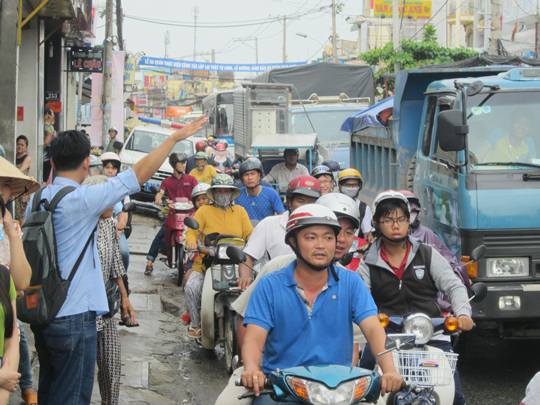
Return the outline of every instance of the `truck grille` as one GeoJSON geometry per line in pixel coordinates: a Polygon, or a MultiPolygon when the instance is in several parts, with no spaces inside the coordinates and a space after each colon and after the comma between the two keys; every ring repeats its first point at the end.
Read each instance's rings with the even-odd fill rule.
{"type": "Polygon", "coordinates": [[[523,248],[532,249],[536,250],[540,252],[540,234],[517,234],[509,235],[485,235],[483,240],[487,248],[492,249],[497,249],[503,247],[516,247],[523,248]]]}

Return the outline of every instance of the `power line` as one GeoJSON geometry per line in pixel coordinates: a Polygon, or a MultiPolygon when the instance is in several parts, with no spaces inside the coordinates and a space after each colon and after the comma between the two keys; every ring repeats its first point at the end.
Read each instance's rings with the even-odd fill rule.
{"type": "Polygon", "coordinates": [[[423,26],[416,31],[410,38],[407,39],[411,40],[414,39],[419,33],[425,29],[425,26],[429,24],[447,4],[449,0],[445,0],[445,1],[437,11],[425,22],[423,26]]]}

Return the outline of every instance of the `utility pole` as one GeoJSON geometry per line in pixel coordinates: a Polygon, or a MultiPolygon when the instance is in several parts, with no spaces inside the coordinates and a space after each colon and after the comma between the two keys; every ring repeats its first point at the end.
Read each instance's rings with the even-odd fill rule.
{"type": "Polygon", "coordinates": [[[256,37],[254,38],[255,44],[255,59],[257,65],[259,63],[258,46],[258,37],[256,37]]]}
{"type": "Polygon", "coordinates": [[[122,51],[124,50],[123,27],[123,19],[122,0],[116,0],[116,16],[117,34],[119,50],[122,51]]]}
{"type": "Polygon", "coordinates": [[[211,49],[211,63],[215,63],[216,62],[215,55],[215,49],[211,49]]]}
{"type": "MultiPolygon", "coordinates": [[[[400,50],[400,25],[399,0],[392,0],[392,28],[393,48],[396,52],[400,50]]],[[[394,69],[396,73],[400,70],[400,65],[397,61],[394,66],[394,69]]]]}
{"type": "Polygon", "coordinates": [[[194,34],[193,53],[193,61],[196,61],[197,53],[197,22],[199,10],[197,6],[195,6],[193,10],[194,18],[194,34]]]}
{"type": "Polygon", "coordinates": [[[491,5],[490,0],[483,0],[484,8],[484,20],[483,43],[483,52],[487,52],[489,48],[489,43],[491,36],[491,28],[492,24],[491,11],[491,5]]]}
{"type": "Polygon", "coordinates": [[[165,32],[164,39],[164,57],[167,58],[168,58],[168,46],[170,43],[170,33],[168,30],[165,32]]]}
{"type": "Polygon", "coordinates": [[[502,0],[491,0],[491,5],[492,25],[491,36],[489,46],[489,55],[499,55],[499,42],[502,36],[501,17],[501,6],[502,0]]]}
{"type": "Polygon", "coordinates": [[[282,49],[283,53],[282,58],[283,63],[286,63],[287,61],[287,56],[286,41],[286,37],[287,17],[285,16],[283,16],[283,40],[282,49]]]}
{"type": "Polygon", "coordinates": [[[102,146],[106,149],[108,141],[108,131],[111,127],[112,77],[112,61],[113,39],[113,0],[106,0],[105,18],[106,16],[105,35],[103,73],[102,86],[103,84],[102,101],[102,113],[103,117],[102,138],[102,146]]]}
{"type": "Polygon", "coordinates": [[[332,6],[331,4],[332,10],[332,50],[333,60],[334,64],[339,62],[338,58],[337,49],[337,41],[336,20],[336,0],[332,0],[332,6]]]}
{"type": "Polygon", "coordinates": [[[461,28],[461,6],[462,0],[455,0],[455,16],[454,37],[454,46],[456,47],[460,47],[462,46],[461,33],[462,33],[461,28]]]}
{"type": "Polygon", "coordinates": [[[536,12],[535,33],[535,46],[536,58],[538,58],[540,47],[540,31],[539,27],[540,19],[540,9],[539,2],[540,0],[537,0],[536,5],[536,12]]]}

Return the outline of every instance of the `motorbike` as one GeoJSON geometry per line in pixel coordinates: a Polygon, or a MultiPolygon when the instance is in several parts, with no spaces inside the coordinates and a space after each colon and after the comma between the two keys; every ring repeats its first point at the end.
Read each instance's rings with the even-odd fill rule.
{"type": "MultiPolygon", "coordinates": [[[[409,404],[430,405],[452,404],[454,400],[455,389],[454,382],[454,375],[459,355],[452,352],[447,352],[428,344],[432,339],[442,335],[454,335],[460,332],[458,319],[452,315],[442,318],[432,318],[422,313],[416,313],[405,317],[389,317],[383,314],[379,314],[379,319],[384,327],[388,330],[400,332],[387,334],[386,350],[378,355],[379,356],[392,350],[395,365],[405,381],[406,385],[401,391],[379,398],[378,405],[405,405],[409,404]]],[[[473,295],[468,302],[483,300],[487,294],[487,286],[482,283],[477,283],[472,286],[473,295]]]]}
{"type": "Polygon", "coordinates": [[[192,214],[194,207],[191,201],[184,197],[179,197],[172,201],[168,202],[168,213],[165,222],[165,243],[166,263],[169,268],[177,269],[177,285],[181,287],[183,279],[186,261],[185,259],[184,236],[184,228],[185,230],[184,220],[192,214]]]}
{"type": "MultiPolygon", "coordinates": [[[[246,260],[246,256],[242,250],[245,244],[244,240],[235,236],[218,234],[210,234],[205,237],[204,243],[198,246],[197,252],[205,254],[204,262],[207,268],[204,277],[201,304],[201,332],[200,345],[206,349],[211,350],[223,343],[227,372],[232,373],[234,366],[234,360],[238,353],[236,325],[236,313],[232,310],[231,305],[241,293],[238,284],[238,265],[246,260]]],[[[198,229],[198,224],[194,218],[188,217],[183,221],[190,229],[198,229]]]]}

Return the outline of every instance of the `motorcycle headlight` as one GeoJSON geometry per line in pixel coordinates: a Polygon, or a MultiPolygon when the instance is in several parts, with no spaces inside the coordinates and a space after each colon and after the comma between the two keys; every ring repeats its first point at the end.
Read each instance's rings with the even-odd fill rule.
{"type": "Polygon", "coordinates": [[[229,259],[229,256],[228,256],[226,251],[228,246],[219,246],[217,255],[218,259],[225,260],[229,259]]]}
{"type": "Polygon", "coordinates": [[[132,167],[132,164],[125,163],[121,163],[121,171],[125,171],[132,167]]]}
{"type": "Polygon", "coordinates": [[[191,203],[187,202],[175,202],[173,205],[175,210],[178,211],[188,211],[192,209],[193,207],[193,205],[191,203]]]}
{"type": "Polygon", "coordinates": [[[420,314],[414,314],[406,318],[403,324],[404,333],[413,334],[416,336],[415,343],[421,345],[426,344],[431,338],[434,332],[434,328],[432,323],[431,318],[424,314],[418,313],[420,314]]]}
{"type": "Polygon", "coordinates": [[[523,277],[529,275],[529,258],[525,257],[516,257],[512,258],[488,258],[486,261],[487,277],[523,277]]]}
{"type": "Polygon", "coordinates": [[[371,377],[367,376],[354,380],[343,383],[334,389],[328,388],[324,384],[309,380],[303,379],[298,377],[288,376],[287,383],[297,397],[307,402],[315,404],[328,405],[332,404],[341,405],[347,405],[362,399],[370,385],[371,381],[371,377]]]}

